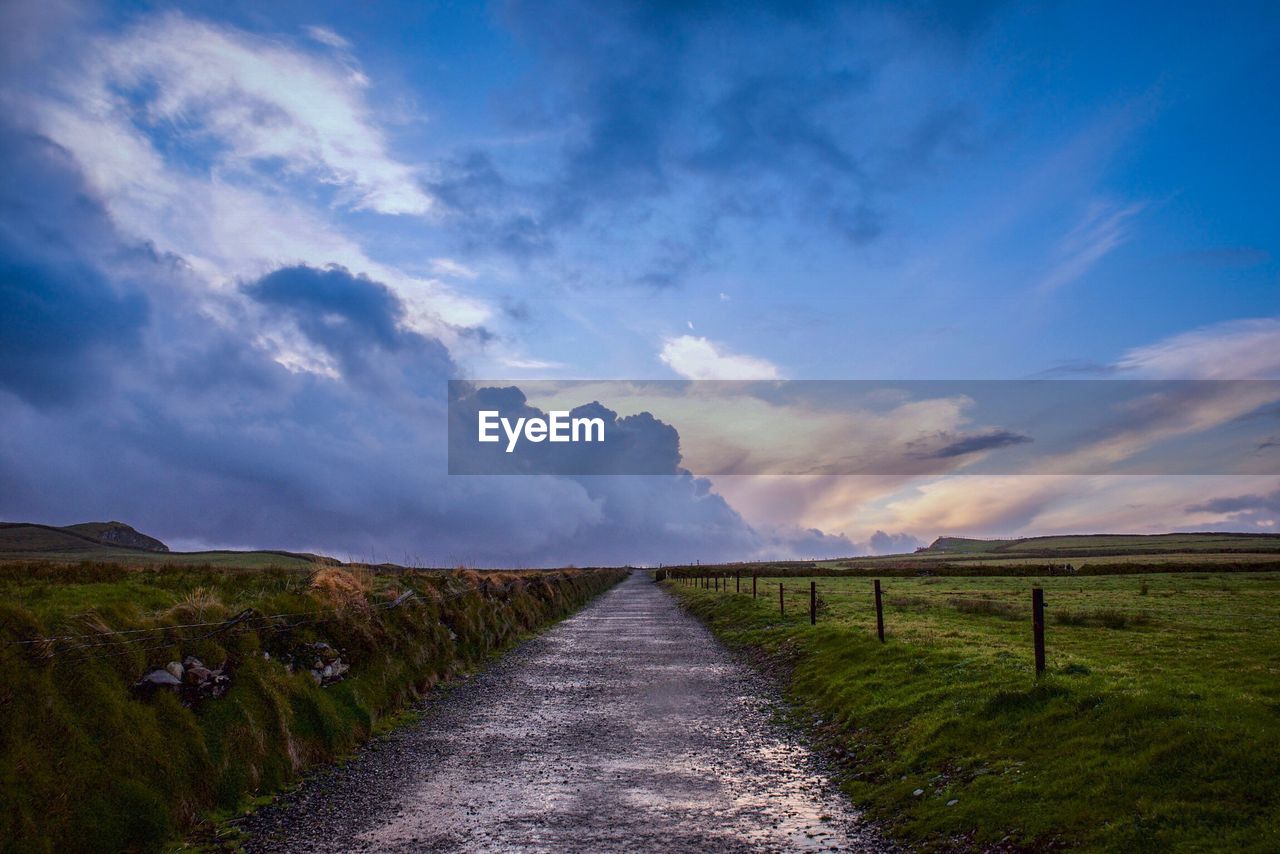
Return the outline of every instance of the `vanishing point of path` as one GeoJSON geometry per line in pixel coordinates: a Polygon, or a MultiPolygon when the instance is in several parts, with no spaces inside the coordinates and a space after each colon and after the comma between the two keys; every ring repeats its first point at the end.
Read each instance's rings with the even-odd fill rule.
{"type": "Polygon", "coordinates": [[[570,618],[519,647],[428,705],[424,718],[363,749],[352,762],[311,777],[303,787],[245,820],[249,851],[644,851],[667,852],[826,850],[883,851],[889,848],[832,786],[796,735],[770,721],[775,699],[757,675],[734,658],[645,574],[638,572],[570,618]]]}

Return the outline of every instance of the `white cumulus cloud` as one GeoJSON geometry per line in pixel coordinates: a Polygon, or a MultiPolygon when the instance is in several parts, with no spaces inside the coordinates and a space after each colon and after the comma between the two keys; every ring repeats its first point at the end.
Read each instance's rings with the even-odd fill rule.
{"type": "Polygon", "coordinates": [[[730,352],[721,345],[699,336],[684,335],[666,339],[659,355],[662,362],[682,377],[695,380],[766,380],[779,378],[779,371],[775,365],[764,359],[730,352]]]}

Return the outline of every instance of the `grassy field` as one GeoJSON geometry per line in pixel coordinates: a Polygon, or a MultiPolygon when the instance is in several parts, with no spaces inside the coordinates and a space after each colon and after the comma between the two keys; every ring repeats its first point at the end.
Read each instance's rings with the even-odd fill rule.
{"type": "Polygon", "coordinates": [[[1080,846],[1113,851],[1280,851],[1280,573],[1191,573],[1075,577],[934,577],[886,579],[883,583],[887,643],[877,642],[871,580],[859,577],[757,579],[760,598],[752,600],[749,574],[740,595],[667,581],[669,588],[731,645],[761,653],[783,668],[788,693],[828,749],[845,759],[845,790],[908,842],[943,848],[1080,846]],[[1033,667],[1030,591],[1034,585],[1045,589],[1048,671],[1037,680],[1033,667]],[[809,580],[820,588],[818,624],[808,625],[809,580]],[[785,584],[788,614],[780,617],[777,583],[785,584]]]}
{"type": "Polygon", "coordinates": [[[161,851],[205,819],[216,819],[297,779],[303,769],[347,754],[431,686],[474,667],[528,633],[568,614],[626,574],[618,569],[511,572],[425,572],[311,565],[306,568],[30,561],[0,563],[0,851],[161,851]],[[231,677],[226,696],[193,699],[164,689],[149,698],[130,689],[144,673],[191,655],[231,677]],[[350,667],[344,679],[322,687],[310,671],[323,642],[350,667]]]}
{"type": "Polygon", "coordinates": [[[1223,533],[1179,533],[1150,535],[1120,535],[1104,534],[996,540],[940,538],[928,547],[911,553],[808,561],[765,562],[734,564],[734,572],[800,576],[805,574],[895,577],[910,577],[920,575],[1041,575],[1052,569],[1083,575],[1127,574],[1133,572],[1184,572],[1210,568],[1216,571],[1280,571],[1280,535],[1223,533]]]}

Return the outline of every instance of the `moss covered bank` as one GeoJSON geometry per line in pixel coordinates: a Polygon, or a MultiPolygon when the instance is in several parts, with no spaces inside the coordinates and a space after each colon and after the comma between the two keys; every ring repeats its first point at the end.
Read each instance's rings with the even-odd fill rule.
{"type": "Polygon", "coordinates": [[[231,810],[295,781],[304,770],[352,751],[384,721],[437,683],[467,670],[529,633],[569,614],[626,575],[621,569],[507,573],[383,571],[328,567],[314,571],[24,563],[0,567],[0,851],[156,850],[187,832],[204,816],[231,810]]]}

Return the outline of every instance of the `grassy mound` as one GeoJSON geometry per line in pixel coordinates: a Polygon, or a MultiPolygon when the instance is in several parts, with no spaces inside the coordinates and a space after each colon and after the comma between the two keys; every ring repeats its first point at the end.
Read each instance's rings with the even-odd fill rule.
{"type": "Polygon", "coordinates": [[[568,614],[622,577],[622,571],[596,570],[509,573],[375,572],[329,567],[311,573],[292,570],[31,563],[0,566],[0,761],[0,851],[155,850],[189,830],[204,814],[230,810],[296,780],[303,769],[348,753],[392,715],[439,681],[466,670],[528,633],[568,614]],[[196,702],[164,689],[147,698],[130,688],[144,673],[190,655],[231,675],[226,696],[196,702]],[[299,651],[327,644],[351,667],[344,680],[321,687],[306,666],[287,668],[299,651]]]}

